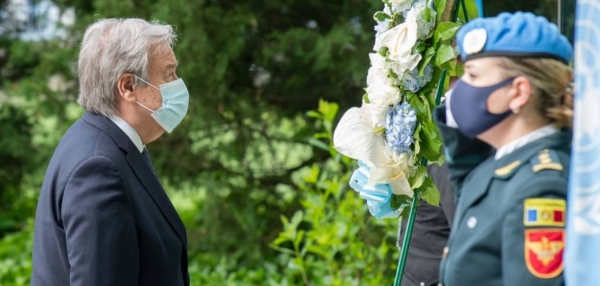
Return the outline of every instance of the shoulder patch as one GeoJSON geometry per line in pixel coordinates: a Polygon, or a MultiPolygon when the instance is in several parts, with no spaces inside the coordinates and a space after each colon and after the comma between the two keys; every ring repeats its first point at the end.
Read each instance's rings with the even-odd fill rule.
{"type": "Polygon", "coordinates": [[[524,226],[545,226],[564,227],[565,223],[565,217],[566,203],[564,199],[542,198],[532,198],[524,200],[524,226]]]}
{"type": "Polygon", "coordinates": [[[551,170],[562,171],[563,167],[559,159],[558,155],[555,151],[546,149],[539,151],[538,156],[531,158],[531,162],[533,166],[532,168],[534,172],[538,172],[544,170],[551,170]]]}
{"type": "Polygon", "coordinates": [[[507,165],[497,169],[494,172],[496,178],[507,178],[511,176],[518,168],[521,164],[521,160],[517,160],[507,165]]]}
{"type": "Polygon", "coordinates": [[[527,267],[531,274],[538,278],[549,279],[557,276],[563,271],[563,256],[565,236],[564,229],[527,229],[525,232],[525,250],[525,260],[527,267]]]}

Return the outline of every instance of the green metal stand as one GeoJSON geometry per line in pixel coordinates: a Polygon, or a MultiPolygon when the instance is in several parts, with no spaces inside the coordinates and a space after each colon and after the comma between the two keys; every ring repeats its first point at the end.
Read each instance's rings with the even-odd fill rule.
{"type": "MultiPolygon", "coordinates": [[[[403,240],[401,250],[401,255],[399,259],[393,286],[401,286],[404,271],[412,234],[413,230],[420,190],[416,189],[413,197],[408,219],[406,231],[403,240]]],[[[455,2],[453,10],[453,21],[456,22],[458,18],[458,12],[461,5],[464,15],[465,21],[469,21],[467,10],[464,0],[459,0],[455,2]]],[[[436,103],[436,107],[440,103],[444,85],[447,74],[447,70],[443,70],[438,86],[435,103],[436,103]]],[[[423,157],[421,164],[423,166],[427,165],[427,161],[423,157]]]]}

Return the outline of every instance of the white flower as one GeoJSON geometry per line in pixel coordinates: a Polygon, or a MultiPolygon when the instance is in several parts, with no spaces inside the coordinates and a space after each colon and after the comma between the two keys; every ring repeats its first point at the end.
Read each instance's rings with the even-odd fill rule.
{"type": "Polygon", "coordinates": [[[390,3],[392,7],[393,12],[401,12],[411,7],[413,0],[390,0],[390,3]]]}
{"type": "Polygon", "coordinates": [[[402,59],[392,62],[390,65],[395,74],[399,76],[397,77],[402,77],[405,71],[409,70],[413,70],[415,69],[422,58],[421,54],[414,54],[402,59]]]}
{"type": "Polygon", "coordinates": [[[363,102],[363,105],[360,107],[365,109],[365,113],[371,121],[374,130],[377,129],[384,127],[387,112],[390,107],[388,106],[377,106],[379,105],[368,104],[363,102]]]}
{"type": "Polygon", "coordinates": [[[376,32],[376,36],[377,36],[389,30],[391,21],[389,20],[383,20],[385,21],[378,22],[374,29],[376,32]]]}
{"type": "Polygon", "coordinates": [[[394,105],[398,103],[401,99],[400,95],[400,91],[397,87],[390,84],[384,79],[378,78],[373,78],[366,89],[370,103],[379,107],[385,107],[394,105]]]}
{"type": "Polygon", "coordinates": [[[371,62],[371,66],[368,71],[367,80],[367,86],[377,84],[380,82],[384,82],[391,85],[396,84],[396,79],[389,77],[389,71],[391,67],[384,57],[377,53],[371,53],[369,55],[371,62]]]}
{"type": "Polygon", "coordinates": [[[361,160],[371,167],[382,164],[385,160],[384,150],[386,149],[383,135],[375,133],[375,128],[370,116],[366,108],[357,108],[355,107],[350,109],[343,115],[334,131],[333,138],[333,147],[339,152],[344,155],[357,160],[361,160]]]}
{"type": "Polygon", "coordinates": [[[399,153],[394,151],[390,148],[384,148],[384,163],[371,167],[371,170],[368,184],[389,183],[393,193],[398,195],[403,194],[413,197],[414,193],[408,181],[408,177],[412,176],[415,170],[414,163],[411,157],[408,153],[399,153]]]}
{"type": "MultiPolygon", "coordinates": [[[[389,52],[388,58],[395,61],[399,61],[410,56],[412,54],[412,50],[417,40],[417,26],[416,19],[407,19],[404,23],[396,26],[381,35],[379,41],[376,37],[376,44],[387,47],[389,52]]],[[[376,49],[377,52],[380,49],[376,49]]]]}
{"type": "Polygon", "coordinates": [[[435,9],[427,4],[425,0],[420,0],[413,4],[411,9],[404,12],[403,15],[407,21],[417,22],[417,38],[422,39],[427,38],[435,26],[436,13],[435,9]],[[425,9],[429,9],[431,17],[429,21],[423,18],[421,15],[425,9]]]}
{"type": "Polygon", "coordinates": [[[373,51],[377,52],[381,49],[382,45],[382,36],[384,33],[380,34],[376,34],[374,48],[373,46],[373,51]]]}

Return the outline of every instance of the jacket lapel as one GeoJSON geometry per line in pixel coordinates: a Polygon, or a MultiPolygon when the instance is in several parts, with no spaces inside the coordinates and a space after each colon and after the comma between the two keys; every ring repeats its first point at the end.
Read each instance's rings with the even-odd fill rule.
{"type": "Polygon", "coordinates": [[[493,158],[490,158],[480,165],[482,167],[476,169],[476,172],[469,176],[468,181],[463,185],[457,208],[458,211],[456,221],[460,221],[466,211],[481,198],[487,194],[494,170],[493,158]]]}
{"type": "Polygon", "coordinates": [[[144,185],[145,189],[152,198],[168,221],[185,245],[187,248],[187,242],[185,228],[179,216],[158,179],[147,162],[146,162],[141,153],[137,150],[131,150],[127,155],[127,160],[130,165],[142,184],[144,185]]]}
{"type": "Polygon", "coordinates": [[[89,113],[86,112],[83,117],[85,121],[99,128],[111,136],[116,143],[127,155],[127,161],[141,183],[144,185],[145,189],[159,208],[166,219],[177,234],[187,250],[187,238],[185,228],[179,216],[158,179],[152,170],[150,164],[147,163],[143,156],[123,131],[116,126],[111,120],[103,116],[89,113]]]}

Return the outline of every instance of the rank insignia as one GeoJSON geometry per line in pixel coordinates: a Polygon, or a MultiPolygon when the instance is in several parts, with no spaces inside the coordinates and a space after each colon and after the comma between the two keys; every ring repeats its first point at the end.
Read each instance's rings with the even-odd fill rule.
{"type": "Polygon", "coordinates": [[[565,200],[561,199],[539,198],[533,199],[525,199],[524,204],[524,226],[549,226],[564,227],[565,223],[565,213],[566,205],[565,200]]]}
{"type": "Polygon", "coordinates": [[[563,271],[563,254],[565,237],[564,233],[564,229],[527,229],[525,232],[525,259],[527,267],[531,274],[539,278],[549,279],[557,276],[563,271]]]}

